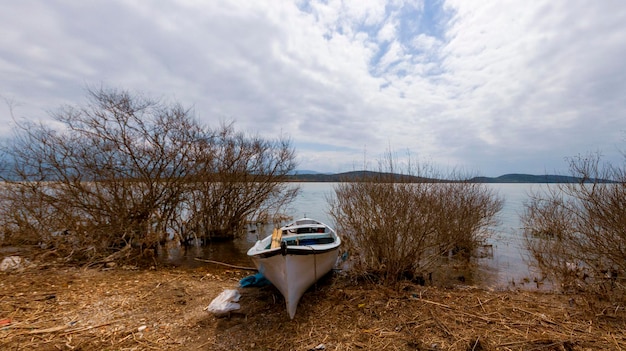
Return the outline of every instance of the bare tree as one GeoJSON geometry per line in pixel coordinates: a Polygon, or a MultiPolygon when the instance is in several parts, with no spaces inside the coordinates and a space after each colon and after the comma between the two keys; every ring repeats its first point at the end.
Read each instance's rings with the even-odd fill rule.
{"type": "Polygon", "coordinates": [[[198,222],[206,223],[206,232],[236,230],[246,216],[273,201],[294,196],[280,182],[282,176],[294,168],[294,153],[287,140],[273,143],[235,133],[231,124],[215,131],[200,125],[193,117],[191,111],[177,104],[167,104],[124,91],[101,89],[89,91],[87,104],[76,107],[68,106],[51,115],[61,128],[43,124],[20,123],[13,139],[3,148],[4,158],[14,161],[1,193],[4,239],[26,238],[30,241],[56,247],[78,259],[88,259],[132,247],[140,248],[153,247],[166,238],[174,236],[184,237],[185,231],[198,222]],[[228,208],[226,212],[212,212],[216,208],[228,208]],[[228,190],[220,192],[212,191],[212,187],[228,190]]]}
{"type": "Polygon", "coordinates": [[[530,253],[533,262],[546,276],[554,279],[565,287],[591,291],[612,297],[621,296],[625,293],[623,281],[626,268],[626,169],[607,164],[602,164],[600,154],[591,154],[570,159],[570,172],[579,182],[563,183],[532,194],[531,199],[525,206],[525,212],[522,216],[526,246],[530,253]]]}
{"type": "Polygon", "coordinates": [[[72,248],[79,248],[89,255],[131,245],[150,246],[158,242],[164,224],[174,211],[183,194],[186,176],[195,172],[197,150],[194,142],[206,132],[190,117],[190,112],[177,104],[169,106],[146,98],[131,96],[128,92],[102,89],[89,91],[89,103],[81,107],[66,107],[53,114],[54,119],[65,127],[57,130],[45,124],[22,123],[10,146],[4,149],[15,162],[12,178],[21,182],[13,182],[9,196],[14,205],[20,205],[23,193],[40,201],[39,206],[24,208],[22,220],[28,222],[39,221],[35,227],[26,229],[40,233],[40,242],[61,244],[59,233],[71,233],[72,248]],[[43,212],[49,214],[47,218],[32,212],[43,212]]]}
{"type": "Polygon", "coordinates": [[[190,198],[189,206],[193,209],[187,224],[188,232],[198,239],[231,239],[241,231],[247,220],[263,212],[272,212],[276,213],[297,196],[299,188],[286,182],[288,174],[295,169],[295,154],[287,139],[268,140],[238,132],[231,125],[223,125],[212,141],[210,152],[205,152],[205,159],[201,159],[205,169],[194,181],[194,188],[197,189],[190,198]]]}

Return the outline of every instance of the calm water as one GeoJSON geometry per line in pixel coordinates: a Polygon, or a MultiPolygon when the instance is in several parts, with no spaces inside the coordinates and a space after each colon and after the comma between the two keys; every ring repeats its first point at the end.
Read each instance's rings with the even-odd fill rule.
{"type": "MultiPolygon", "coordinates": [[[[520,215],[523,211],[523,205],[531,191],[539,189],[546,185],[532,184],[485,184],[505,200],[504,206],[499,216],[499,224],[495,229],[495,234],[488,242],[493,248],[493,255],[478,260],[479,267],[477,274],[480,278],[473,284],[497,288],[506,288],[517,287],[532,289],[537,287],[533,280],[538,274],[530,270],[527,264],[520,226],[520,215]]],[[[247,249],[251,247],[256,240],[271,234],[271,228],[267,229],[250,227],[246,237],[233,243],[215,244],[205,247],[194,247],[181,256],[179,251],[163,252],[162,258],[193,266],[207,264],[194,259],[197,257],[246,266],[252,266],[246,254],[247,249]]],[[[291,205],[287,210],[287,214],[295,218],[306,216],[317,219],[334,227],[334,223],[329,214],[328,198],[334,195],[334,183],[301,183],[301,194],[291,205]]]]}

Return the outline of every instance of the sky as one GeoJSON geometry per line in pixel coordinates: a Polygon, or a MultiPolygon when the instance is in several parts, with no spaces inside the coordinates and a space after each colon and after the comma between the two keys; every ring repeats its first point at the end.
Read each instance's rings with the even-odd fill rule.
{"type": "Polygon", "coordinates": [[[389,153],[399,167],[413,162],[480,175],[567,173],[567,158],[599,152],[607,163],[623,164],[626,147],[626,7],[622,0],[497,0],[358,1],[312,0],[238,0],[85,0],[0,0],[0,137],[9,138],[16,121],[49,121],[51,113],[65,105],[84,105],[88,87],[107,86],[190,106],[201,123],[216,127],[225,121],[234,121],[236,129],[267,138],[288,137],[296,151],[298,169],[334,173],[364,169],[376,170],[389,153]]]}

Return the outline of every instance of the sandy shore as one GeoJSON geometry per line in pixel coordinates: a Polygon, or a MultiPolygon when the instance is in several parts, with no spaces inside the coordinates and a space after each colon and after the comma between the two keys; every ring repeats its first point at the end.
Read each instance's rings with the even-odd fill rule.
{"type": "Polygon", "coordinates": [[[291,321],[286,312],[283,298],[274,287],[239,288],[241,309],[224,317],[217,317],[205,310],[210,302],[225,289],[237,288],[239,279],[251,273],[210,264],[193,269],[162,268],[142,269],[120,266],[107,269],[102,267],[84,269],[53,264],[38,264],[18,272],[0,273],[0,349],[8,350],[598,350],[626,348],[626,314],[624,306],[598,301],[592,297],[527,291],[493,291],[469,287],[437,288],[406,283],[392,289],[367,282],[356,282],[338,273],[331,273],[305,294],[300,303],[295,319],[291,321]]]}

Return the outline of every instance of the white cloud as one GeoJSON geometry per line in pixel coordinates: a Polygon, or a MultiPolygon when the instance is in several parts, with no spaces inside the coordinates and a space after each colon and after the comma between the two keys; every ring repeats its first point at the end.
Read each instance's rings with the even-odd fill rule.
{"type": "MultiPolygon", "coordinates": [[[[539,172],[557,168],[563,157],[602,148],[616,160],[615,149],[623,145],[626,105],[626,76],[621,59],[626,56],[626,9],[616,0],[590,3],[582,1],[493,2],[458,0],[428,2],[418,1],[184,1],[154,2],[136,1],[109,1],[79,2],[27,0],[5,4],[0,16],[0,95],[16,101],[15,114],[30,118],[45,118],[46,111],[65,103],[81,103],[85,86],[104,84],[173,99],[194,107],[200,117],[211,125],[232,117],[240,128],[271,136],[286,133],[295,141],[303,168],[334,171],[349,170],[362,163],[364,150],[373,157],[391,146],[394,150],[405,150],[443,164],[465,166],[494,176],[504,172],[539,172]]],[[[8,112],[1,112],[0,121],[11,121],[8,112]]]]}

